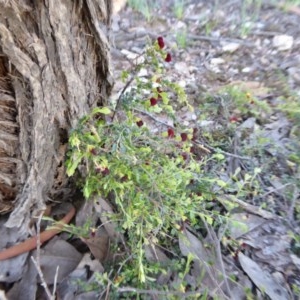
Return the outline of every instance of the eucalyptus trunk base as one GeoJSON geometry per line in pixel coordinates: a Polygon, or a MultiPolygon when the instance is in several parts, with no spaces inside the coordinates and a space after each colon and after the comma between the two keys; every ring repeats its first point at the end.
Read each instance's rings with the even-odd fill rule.
{"type": "Polygon", "coordinates": [[[69,133],[81,117],[89,112],[93,107],[105,104],[113,86],[110,67],[109,44],[106,33],[111,14],[110,0],[26,1],[19,0],[11,1],[0,0],[0,213],[12,211],[5,227],[19,227],[28,223],[33,213],[43,209],[47,201],[68,201],[74,191],[65,172],[65,158],[69,133]]]}

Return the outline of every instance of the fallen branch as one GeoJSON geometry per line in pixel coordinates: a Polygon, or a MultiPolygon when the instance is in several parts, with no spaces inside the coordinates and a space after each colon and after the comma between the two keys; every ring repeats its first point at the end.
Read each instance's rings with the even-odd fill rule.
{"type": "MultiPolygon", "coordinates": [[[[19,244],[13,246],[0,252],[0,261],[8,259],[19,255],[30,251],[36,248],[38,244],[38,238],[39,237],[35,236],[31,238],[30,238],[19,244]]],[[[57,223],[56,227],[51,229],[47,229],[40,234],[40,242],[41,244],[47,241],[57,234],[61,232],[63,229],[64,225],[69,223],[75,214],[76,210],[75,209],[72,205],[68,213],[57,223]]]]}
{"type": "MultiPolygon", "coordinates": [[[[262,209],[262,208],[249,204],[232,196],[225,196],[226,200],[226,201],[230,201],[235,203],[248,212],[262,217],[263,218],[270,220],[271,219],[276,219],[279,217],[272,213],[262,209]]],[[[222,202],[222,199],[217,199],[221,202],[222,202]]]]}

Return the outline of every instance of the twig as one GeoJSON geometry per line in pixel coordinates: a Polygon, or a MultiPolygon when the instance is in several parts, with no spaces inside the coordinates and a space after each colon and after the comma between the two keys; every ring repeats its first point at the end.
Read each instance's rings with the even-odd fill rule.
{"type": "Polygon", "coordinates": [[[267,31],[252,31],[251,34],[255,35],[268,36],[272,37],[277,35],[281,35],[280,34],[279,32],[267,31]]]}
{"type": "MultiPolygon", "coordinates": [[[[280,190],[281,190],[290,185],[292,185],[292,183],[287,183],[279,187],[275,188],[274,188],[271,190],[260,196],[258,197],[260,198],[264,198],[270,194],[278,192],[280,190]]],[[[280,193],[277,194],[281,195],[280,193]]]]}
{"type": "Polygon", "coordinates": [[[298,200],[299,195],[299,191],[296,185],[294,185],[293,197],[291,205],[288,212],[288,217],[290,221],[294,221],[294,210],[296,203],[297,198],[298,200]]]}
{"type": "MultiPolygon", "coordinates": [[[[21,243],[15,245],[9,248],[0,251],[0,261],[8,259],[35,249],[37,246],[37,236],[34,236],[30,238],[21,243]]],[[[71,221],[71,220],[75,214],[75,209],[72,205],[69,211],[58,223],[55,228],[51,229],[46,229],[45,231],[41,232],[39,237],[40,241],[40,243],[44,243],[63,230],[63,226],[71,221]]]]}
{"type": "Polygon", "coordinates": [[[47,295],[48,299],[53,300],[55,300],[55,298],[51,293],[49,288],[44,278],[44,276],[40,266],[40,250],[41,246],[40,231],[40,226],[43,213],[41,213],[38,219],[37,224],[37,239],[36,250],[37,250],[36,254],[36,258],[35,260],[33,256],[31,256],[31,260],[32,260],[36,268],[42,282],[42,284],[41,284],[44,288],[47,295]]]}
{"type": "Polygon", "coordinates": [[[225,285],[228,295],[232,298],[231,290],[229,285],[224,264],[223,260],[222,255],[220,244],[221,242],[220,238],[218,238],[216,234],[207,223],[203,217],[202,221],[204,221],[204,224],[209,234],[212,241],[214,241],[216,247],[215,247],[217,254],[217,258],[220,264],[221,271],[225,282],[225,285]]]}
{"type": "Polygon", "coordinates": [[[107,286],[106,291],[105,300],[109,300],[109,294],[111,283],[110,281],[107,286]]]}
{"type": "Polygon", "coordinates": [[[236,43],[243,45],[243,46],[252,47],[254,46],[254,44],[249,42],[249,43],[239,39],[229,38],[223,37],[225,38],[219,37],[217,38],[205,36],[199,35],[189,34],[188,37],[189,39],[194,40],[199,40],[211,42],[220,42],[222,41],[236,43]]]}
{"type": "MultiPolygon", "coordinates": [[[[236,155],[238,154],[233,154],[220,149],[219,148],[217,149],[206,144],[205,143],[205,147],[206,147],[211,150],[217,152],[219,152],[227,156],[233,157],[236,158],[243,160],[252,160],[252,158],[251,157],[236,155]]],[[[197,141],[196,141],[197,143],[199,142],[197,141]]]]}
{"type": "Polygon", "coordinates": [[[151,114],[145,111],[137,109],[135,109],[133,110],[142,114],[146,115],[152,119],[156,122],[161,124],[165,126],[170,128],[174,129],[176,128],[172,125],[160,120],[159,119],[155,117],[151,114]]]}
{"type": "Polygon", "coordinates": [[[125,85],[122,90],[117,100],[116,106],[115,107],[114,112],[112,116],[112,121],[114,120],[115,116],[120,104],[121,100],[122,97],[125,92],[134,79],[134,77],[132,76],[125,85]]]}
{"type": "Polygon", "coordinates": [[[202,289],[197,290],[199,291],[191,292],[186,292],[170,291],[166,292],[157,290],[148,290],[138,289],[130,287],[123,287],[117,289],[117,292],[122,293],[126,293],[133,292],[139,294],[159,295],[171,295],[183,297],[194,296],[199,296],[200,298],[201,294],[206,290],[202,289]]]}
{"type": "MultiPolygon", "coordinates": [[[[231,196],[223,196],[225,197],[227,201],[231,201],[237,204],[241,207],[247,211],[251,213],[262,217],[266,219],[276,219],[279,217],[267,211],[262,209],[261,208],[247,203],[234,197],[235,196],[229,197],[231,196]]],[[[218,199],[221,203],[222,201],[222,199],[218,199]]]]}
{"type": "MultiPolygon", "coordinates": [[[[229,296],[228,298],[227,296],[222,289],[223,280],[222,282],[219,282],[219,280],[217,278],[219,274],[215,275],[216,271],[216,268],[212,266],[206,261],[203,259],[202,259],[196,255],[198,258],[199,265],[201,263],[204,267],[208,275],[215,287],[215,291],[219,290],[220,294],[222,295],[222,299],[230,300],[229,296]]],[[[214,296],[215,294],[217,292],[214,292],[214,296]]],[[[218,272],[218,269],[217,270],[218,272]]]]}
{"type": "Polygon", "coordinates": [[[54,280],[53,287],[53,292],[52,294],[55,300],[56,291],[57,287],[57,282],[59,270],[59,264],[56,269],[54,280]]]}

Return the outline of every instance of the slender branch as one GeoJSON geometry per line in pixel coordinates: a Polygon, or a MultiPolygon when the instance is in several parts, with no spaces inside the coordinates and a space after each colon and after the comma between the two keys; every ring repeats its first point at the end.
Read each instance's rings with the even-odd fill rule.
{"type": "Polygon", "coordinates": [[[175,127],[174,126],[169,124],[165,122],[160,120],[152,115],[152,114],[142,110],[136,109],[133,110],[140,113],[141,113],[148,116],[149,117],[154,120],[154,121],[163,125],[170,128],[175,129],[175,127]]]}
{"type": "Polygon", "coordinates": [[[50,290],[44,278],[44,276],[40,266],[40,250],[41,246],[40,229],[41,220],[43,215],[43,213],[41,213],[38,219],[37,224],[37,234],[36,253],[36,259],[32,256],[31,255],[31,260],[32,260],[36,268],[42,282],[42,284],[41,284],[44,288],[47,295],[48,299],[53,300],[55,300],[55,297],[52,295],[50,290]]]}
{"type": "Polygon", "coordinates": [[[114,120],[115,116],[120,104],[122,97],[126,91],[127,89],[134,79],[134,77],[132,76],[125,85],[122,90],[117,100],[117,101],[114,111],[112,118],[112,122],[114,120]]]}
{"type": "MultiPolygon", "coordinates": [[[[37,236],[34,236],[30,238],[21,243],[15,245],[9,248],[0,251],[0,261],[8,259],[35,249],[37,246],[37,236]]],[[[69,211],[57,224],[55,228],[51,229],[46,229],[45,231],[41,232],[39,237],[40,241],[40,243],[44,243],[50,239],[54,236],[62,231],[65,224],[69,223],[75,214],[75,209],[72,205],[69,211]]]]}
{"type": "Polygon", "coordinates": [[[217,254],[217,258],[220,264],[221,271],[225,282],[225,285],[228,295],[232,298],[231,290],[228,281],[228,276],[227,276],[223,260],[220,244],[221,242],[220,238],[218,238],[216,234],[209,224],[203,219],[205,226],[212,240],[213,241],[214,241],[216,247],[215,247],[217,254]]]}
{"type": "Polygon", "coordinates": [[[205,290],[204,289],[200,289],[197,291],[191,292],[187,292],[169,291],[165,291],[167,292],[156,290],[148,290],[138,289],[130,287],[123,287],[117,289],[117,292],[122,293],[128,293],[133,292],[139,294],[159,295],[171,295],[183,297],[194,296],[201,296],[205,290]]]}
{"type": "MultiPolygon", "coordinates": [[[[252,160],[252,158],[250,157],[237,155],[232,153],[227,152],[218,148],[217,149],[213,147],[206,144],[205,143],[205,147],[206,147],[211,150],[217,152],[219,152],[227,156],[233,157],[236,158],[243,160],[252,160]]],[[[198,141],[195,142],[199,143],[198,141]]]]}

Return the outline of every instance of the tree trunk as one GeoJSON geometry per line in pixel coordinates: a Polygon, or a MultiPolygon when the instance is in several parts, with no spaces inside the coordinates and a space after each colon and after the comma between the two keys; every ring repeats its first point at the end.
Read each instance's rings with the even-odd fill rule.
{"type": "Polygon", "coordinates": [[[20,227],[28,222],[32,213],[43,208],[47,200],[64,200],[71,196],[71,189],[65,173],[64,164],[69,132],[81,117],[89,112],[93,107],[105,104],[112,87],[112,79],[110,71],[109,45],[105,31],[106,25],[110,22],[111,8],[111,0],[31,0],[0,0],[0,211],[14,209],[6,223],[7,227],[20,227]]]}

